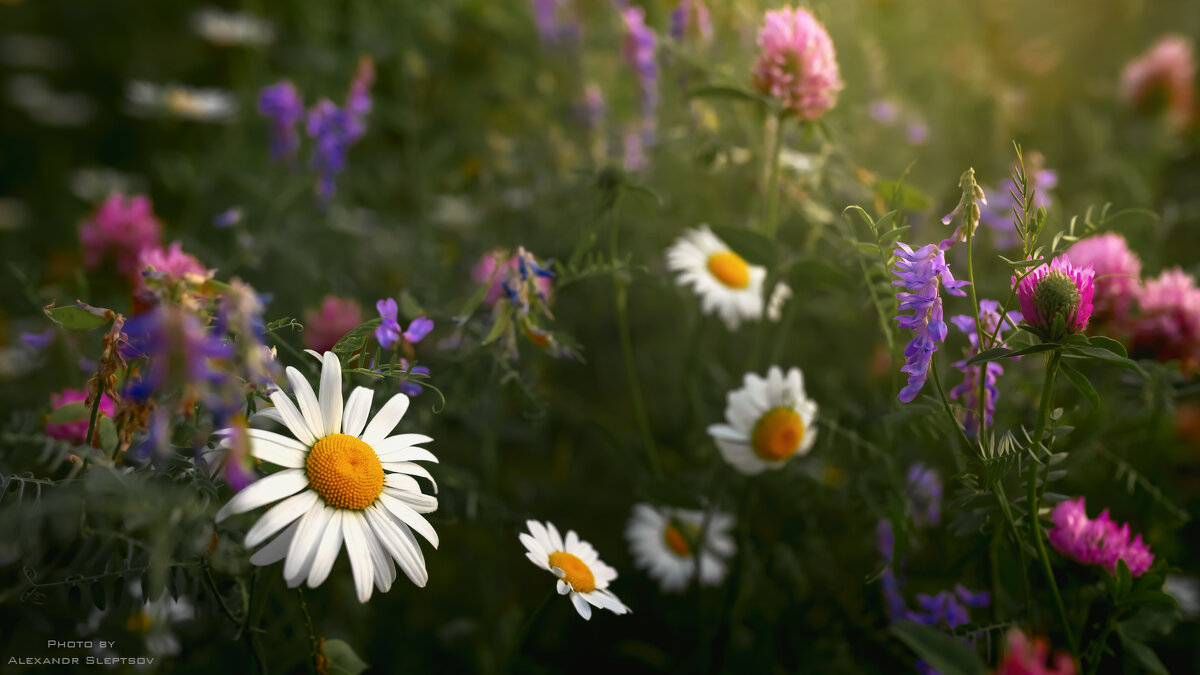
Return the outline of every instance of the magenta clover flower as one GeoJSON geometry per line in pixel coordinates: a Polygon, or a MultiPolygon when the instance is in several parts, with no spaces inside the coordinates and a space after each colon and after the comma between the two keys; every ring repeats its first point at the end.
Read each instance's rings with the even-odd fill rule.
{"type": "Polygon", "coordinates": [[[1140,534],[1131,540],[1128,522],[1119,526],[1110,518],[1107,508],[1094,520],[1087,518],[1084,496],[1060,503],[1054,508],[1051,517],[1056,527],[1046,531],[1048,539],[1054,548],[1066,557],[1083,564],[1100,566],[1110,573],[1115,573],[1118,560],[1124,560],[1134,578],[1143,575],[1154,561],[1154,556],[1143,542],[1140,534]]]}
{"type": "Polygon", "coordinates": [[[1080,267],[1074,266],[1065,254],[1054,259],[1049,265],[1043,264],[1018,282],[1018,277],[1012,277],[1012,283],[1016,288],[1024,321],[1045,341],[1056,341],[1068,334],[1084,331],[1093,310],[1094,270],[1090,264],[1080,267]]]}
{"type": "Polygon", "coordinates": [[[900,370],[909,374],[908,384],[897,395],[902,402],[911,402],[923,387],[927,377],[930,362],[940,343],[946,339],[947,327],[944,321],[939,288],[944,287],[947,293],[960,296],[966,295],[961,289],[970,282],[955,280],[945,260],[944,252],[935,245],[927,245],[915,251],[904,242],[897,242],[898,248],[893,251],[898,259],[893,273],[900,277],[891,284],[907,289],[897,293],[900,312],[912,310],[912,315],[897,316],[899,327],[914,330],[915,334],[905,349],[906,364],[900,370]]]}
{"type": "Polygon", "coordinates": [[[814,120],[835,105],[838,93],[843,87],[832,41],[826,29],[807,10],[787,7],[779,10],[766,12],[763,25],[758,34],[759,55],[752,71],[756,90],[773,97],[803,120],[814,120]]]}

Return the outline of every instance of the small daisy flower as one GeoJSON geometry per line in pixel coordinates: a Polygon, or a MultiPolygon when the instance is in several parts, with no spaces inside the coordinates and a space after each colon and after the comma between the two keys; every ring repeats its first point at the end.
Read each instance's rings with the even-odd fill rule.
{"type": "Polygon", "coordinates": [[[564,539],[553,524],[530,520],[526,522],[530,533],[521,533],[518,537],[527,550],[526,556],[533,564],[558,576],[557,588],[559,595],[569,595],[577,612],[587,621],[591,616],[591,606],[609,610],[617,614],[624,614],[630,611],[608,588],[609,584],[617,578],[617,571],[600,560],[593,546],[580,538],[573,530],[568,531],[564,539]]]}
{"type": "Polygon", "coordinates": [[[815,443],[817,429],[813,426],[817,413],[817,405],[805,395],[802,372],[797,368],[791,368],[785,375],[778,366],[772,366],[765,379],[753,373],[745,374],[744,387],[728,393],[725,414],[727,423],[708,426],[707,432],[714,440],[723,458],[744,475],[755,475],[767,469],[781,469],[793,456],[807,454],[815,443]]]}
{"type": "Polygon", "coordinates": [[[657,581],[664,592],[682,592],[695,577],[697,567],[696,548],[700,551],[701,585],[715,586],[720,584],[727,572],[726,560],[734,554],[736,546],[731,535],[734,519],[730,514],[715,512],[710,514],[706,532],[704,528],[705,512],[665,507],[657,508],[644,503],[635,504],[625,532],[637,567],[645,569],[650,576],[657,581]],[[700,541],[703,532],[704,540],[700,541]]]}
{"type": "Polygon", "coordinates": [[[734,252],[705,225],[684,233],[667,252],[668,269],[679,273],[677,280],[678,285],[691,285],[701,300],[701,310],[705,315],[718,314],[730,330],[736,330],[743,320],[759,320],[763,312],[763,286],[767,272],[764,267],[750,264],[734,252]]]}
{"type": "Polygon", "coordinates": [[[259,429],[249,429],[252,456],[284,468],[240,490],[217,514],[217,521],[276,502],[245,535],[245,546],[254,547],[276,536],[250,558],[251,563],[262,566],[285,560],[283,574],[290,588],[306,580],[309,587],[317,587],[327,578],[344,541],[359,602],[369,601],[373,586],[386,593],[396,578],[396,564],[415,585],[423,587],[429,579],[424,558],[414,530],[437,548],[440,539],[422,514],[437,510],[437,497],[423,494],[414,476],[433,481],[432,475],[415,461],[438,461],[433,454],[417,445],[433,440],[422,434],[389,435],[407,410],[410,399],[401,393],[388,400],[368,425],[373,391],[359,386],[343,403],[341,365],[334,353],[324,353],[319,396],[294,366],[286,369],[297,403],[279,389],[270,394],[275,407],[261,411],[258,415],[284,425],[295,438],[259,429]]]}

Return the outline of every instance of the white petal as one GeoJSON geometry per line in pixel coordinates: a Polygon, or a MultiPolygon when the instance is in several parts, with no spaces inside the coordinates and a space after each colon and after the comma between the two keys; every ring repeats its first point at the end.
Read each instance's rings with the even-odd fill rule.
{"type": "Polygon", "coordinates": [[[366,519],[382,546],[396,561],[409,579],[419,587],[424,587],[428,581],[428,575],[420,548],[414,536],[408,528],[392,519],[388,513],[376,504],[366,510],[366,519]]]}
{"type": "Polygon", "coordinates": [[[306,425],[315,439],[320,439],[325,435],[324,431],[325,427],[319,402],[309,382],[295,367],[289,366],[286,370],[287,377],[290,383],[306,425]]]}
{"type": "Polygon", "coordinates": [[[385,486],[393,488],[399,491],[404,491],[421,492],[420,486],[416,479],[408,475],[396,473],[385,474],[385,486]]]}
{"type": "Polygon", "coordinates": [[[250,558],[250,562],[257,566],[265,566],[283,560],[286,555],[291,542],[298,528],[298,522],[292,524],[273,540],[253,554],[250,558]]]}
{"type": "Polygon", "coordinates": [[[270,394],[270,398],[279,412],[284,424],[301,443],[310,446],[316,442],[316,438],[312,433],[300,412],[292,401],[284,392],[278,390],[270,394]]]}
{"type": "Polygon", "coordinates": [[[308,575],[307,584],[311,589],[320,585],[327,577],[340,551],[343,539],[343,515],[344,511],[335,509],[321,538],[308,575]]]}
{"type": "Polygon", "coordinates": [[[254,547],[299,518],[315,504],[319,498],[314,490],[305,490],[280,502],[267,511],[246,534],[244,545],[248,547],[254,547]]]}
{"type": "MultiPolygon", "coordinates": [[[[306,452],[287,445],[281,444],[273,440],[262,438],[256,435],[251,435],[250,446],[250,454],[254,457],[279,466],[296,469],[304,468],[306,460],[306,452]]],[[[271,435],[287,441],[296,442],[276,434],[271,435]]],[[[258,430],[251,430],[260,433],[271,433],[258,430]]]]}
{"type": "Polygon", "coordinates": [[[363,387],[356,387],[351,393],[346,403],[343,415],[342,432],[349,435],[357,437],[362,432],[370,413],[370,409],[373,397],[373,390],[363,387]]]}
{"type": "Polygon", "coordinates": [[[427,436],[419,434],[403,434],[389,437],[374,448],[381,461],[387,462],[402,461],[428,461],[436,463],[440,460],[427,449],[413,446],[417,443],[424,443],[434,440],[427,436]]]}
{"type": "Polygon", "coordinates": [[[591,614],[591,608],[590,606],[580,593],[572,593],[570,596],[572,603],[581,617],[586,620],[590,620],[591,614]]]}
{"type": "Polygon", "coordinates": [[[381,494],[378,499],[388,510],[400,520],[428,540],[435,549],[439,546],[439,538],[431,524],[422,516],[406,504],[386,494],[381,494]]]}
{"type": "Polygon", "coordinates": [[[373,448],[393,431],[407,410],[410,404],[410,398],[403,394],[395,394],[379,411],[363,433],[361,439],[373,448]]]}
{"type": "Polygon", "coordinates": [[[253,423],[261,421],[271,421],[282,425],[285,424],[282,416],[278,408],[274,407],[266,407],[257,411],[250,416],[249,422],[253,423]]]}
{"type": "Polygon", "coordinates": [[[319,401],[322,419],[324,423],[324,435],[341,433],[343,410],[342,383],[342,374],[340,362],[337,356],[331,352],[325,352],[322,367],[320,385],[320,396],[319,401]]]}
{"type": "Polygon", "coordinates": [[[216,521],[220,522],[230,515],[245,512],[292,495],[308,486],[308,479],[304,472],[299,470],[284,470],[258,480],[243,489],[221,508],[216,515],[216,521]]]}
{"type": "Polygon", "coordinates": [[[554,551],[566,551],[563,540],[554,524],[547,522],[546,525],[547,532],[551,543],[554,547],[554,551]]]}
{"type": "Polygon", "coordinates": [[[369,518],[364,517],[364,535],[371,557],[374,574],[375,587],[381,592],[388,592],[395,578],[395,570],[388,556],[386,556],[380,543],[379,539],[369,526],[369,518]]]}
{"type": "Polygon", "coordinates": [[[437,484],[433,477],[428,470],[421,466],[410,462],[395,462],[391,463],[382,463],[383,470],[398,473],[419,476],[425,478],[431,482],[435,495],[438,490],[437,484]]]}
{"type": "Polygon", "coordinates": [[[439,503],[437,497],[417,492],[393,490],[386,493],[409,506],[415,511],[422,514],[435,512],[438,508],[439,503]]]}
{"type": "Polygon", "coordinates": [[[325,530],[335,511],[320,501],[312,505],[300,520],[297,533],[289,548],[287,561],[284,568],[284,578],[295,578],[303,571],[306,578],[309,570],[302,570],[302,565],[307,559],[316,559],[311,554],[318,548],[325,530]]]}
{"type": "Polygon", "coordinates": [[[534,537],[526,533],[519,533],[519,539],[530,553],[542,559],[548,559],[549,555],[537,541],[534,537]]]}
{"type": "Polygon", "coordinates": [[[374,571],[368,546],[363,528],[364,524],[364,518],[360,513],[347,511],[343,517],[342,528],[358,599],[363,603],[368,601],[372,593],[374,571]]]}
{"type": "Polygon", "coordinates": [[[539,543],[542,544],[543,548],[549,551],[558,550],[556,549],[552,550],[553,544],[546,529],[544,524],[538,521],[532,520],[527,520],[526,525],[530,532],[539,543]]]}
{"type": "Polygon", "coordinates": [[[559,579],[556,583],[556,589],[559,595],[566,595],[571,592],[571,587],[565,580],[559,579]]]}

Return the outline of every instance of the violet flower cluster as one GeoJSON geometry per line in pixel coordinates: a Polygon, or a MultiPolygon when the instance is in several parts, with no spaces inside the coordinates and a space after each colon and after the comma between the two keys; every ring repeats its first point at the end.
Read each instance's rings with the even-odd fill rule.
{"type": "Polygon", "coordinates": [[[945,260],[944,252],[935,245],[927,245],[915,251],[904,242],[897,242],[898,248],[893,252],[898,258],[894,272],[900,279],[891,281],[893,285],[907,289],[897,293],[901,313],[912,309],[912,315],[901,315],[897,317],[900,328],[912,329],[916,333],[905,349],[906,364],[900,371],[910,374],[907,385],[901,389],[898,398],[904,402],[911,402],[923,387],[926,381],[931,360],[940,343],[946,339],[947,326],[943,319],[942,301],[938,290],[943,287],[947,293],[960,296],[966,295],[962,288],[970,282],[955,280],[945,260]]]}
{"type": "Polygon", "coordinates": [[[643,8],[638,7],[624,7],[620,10],[625,29],[624,58],[635,70],[639,83],[641,119],[637,129],[626,134],[626,167],[634,171],[644,167],[644,150],[655,142],[657,131],[657,109],[659,100],[658,83],[658,69],[656,59],[657,37],[654,31],[645,24],[643,8]]]}
{"type": "MultiPolygon", "coordinates": [[[[994,190],[987,191],[992,195],[991,203],[985,202],[980,211],[980,222],[993,230],[996,234],[995,244],[999,248],[1011,248],[1023,244],[1013,224],[1019,192],[1014,179],[1010,177],[1007,181],[994,190]]],[[[1028,160],[1027,178],[1033,193],[1032,209],[1049,208],[1052,204],[1051,190],[1056,187],[1058,180],[1057,171],[1041,167],[1043,160],[1040,154],[1032,153],[1028,160]]]]}
{"type": "Polygon", "coordinates": [[[1119,527],[1110,517],[1107,508],[1094,520],[1087,518],[1084,497],[1058,503],[1051,515],[1055,528],[1046,531],[1048,540],[1059,553],[1082,564],[1099,566],[1111,573],[1115,573],[1118,560],[1124,560],[1134,578],[1145,573],[1154,561],[1154,556],[1143,542],[1140,534],[1130,540],[1130,527],[1126,522],[1119,527]]]}
{"type": "Polygon", "coordinates": [[[670,34],[672,38],[678,41],[682,41],[690,30],[695,30],[704,41],[712,38],[713,28],[709,10],[702,0],[680,0],[679,4],[670,16],[671,25],[670,34]]]}
{"type": "Polygon", "coordinates": [[[572,22],[563,20],[561,16],[563,6],[567,4],[567,0],[532,0],[532,5],[535,23],[543,43],[550,46],[577,41],[579,34],[579,26],[572,22]]]}
{"type": "Polygon", "coordinates": [[[297,124],[304,117],[305,111],[303,102],[294,84],[285,80],[264,88],[260,91],[258,99],[258,112],[270,121],[271,144],[270,155],[273,162],[293,158],[299,149],[300,141],[297,124]]]}
{"type": "Polygon", "coordinates": [[[402,340],[409,344],[417,344],[433,330],[434,322],[426,317],[416,317],[405,330],[401,329],[398,319],[399,312],[396,300],[392,298],[377,300],[376,307],[382,320],[380,325],[375,332],[375,337],[383,349],[391,349],[402,340]]]}
{"type": "Polygon", "coordinates": [[[909,499],[910,509],[914,523],[918,528],[936,526],[940,521],[940,506],[943,494],[943,487],[938,474],[935,470],[920,463],[914,463],[909,469],[907,476],[907,495],[909,499]]]}
{"type": "MultiPolygon", "coordinates": [[[[964,381],[950,391],[950,398],[957,399],[963,396],[966,411],[964,424],[967,434],[973,437],[978,431],[979,424],[977,416],[981,371],[985,381],[984,420],[985,427],[992,425],[994,411],[999,395],[996,385],[997,379],[1004,371],[999,362],[992,361],[979,365],[966,366],[967,361],[981,351],[975,318],[967,315],[958,315],[951,318],[951,322],[968,337],[970,346],[964,359],[953,364],[964,376],[964,381]]],[[[995,334],[995,341],[987,345],[989,349],[1005,345],[998,302],[988,299],[980,299],[979,327],[987,340],[995,334]]],[[[1021,318],[1020,312],[1009,312],[1004,317],[1007,324],[1014,329],[1021,318]]]]}

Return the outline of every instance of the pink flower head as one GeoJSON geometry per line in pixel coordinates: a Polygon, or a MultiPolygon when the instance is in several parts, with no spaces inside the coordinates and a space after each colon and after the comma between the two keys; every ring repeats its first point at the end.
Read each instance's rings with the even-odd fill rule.
{"type": "Polygon", "coordinates": [[[326,295],[318,309],[310,309],[305,312],[305,330],[303,334],[303,341],[306,347],[321,353],[331,350],[341,338],[363,322],[362,310],[360,304],[351,299],[326,295]]]}
{"type": "Polygon", "coordinates": [[[1067,256],[1063,255],[1054,259],[1049,265],[1043,264],[1019,282],[1016,276],[1012,277],[1012,282],[1016,287],[1022,314],[1028,325],[1040,333],[1044,340],[1059,340],[1063,335],[1054,333],[1056,320],[1061,317],[1063,324],[1061,328],[1064,334],[1083,332],[1093,311],[1094,273],[1092,266],[1075,267],[1067,256]]]}
{"type": "Polygon", "coordinates": [[[1186,38],[1179,35],[1168,35],[1163,37],[1146,53],[1127,65],[1122,75],[1121,88],[1121,97],[1127,104],[1140,108],[1148,108],[1164,102],[1172,123],[1178,127],[1184,127],[1193,120],[1194,108],[1196,61],[1191,45],[1186,38]]]}
{"type": "Polygon", "coordinates": [[[1134,578],[1143,575],[1153,562],[1154,557],[1139,535],[1131,541],[1129,524],[1123,524],[1119,527],[1110,517],[1106,508],[1095,521],[1086,516],[1084,497],[1062,502],[1055,507],[1051,515],[1055,528],[1046,531],[1048,540],[1062,555],[1085,565],[1097,565],[1114,574],[1119,560],[1124,560],[1134,578]]]}
{"type": "Polygon", "coordinates": [[[214,270],[207,269],[199,259],[182,251],[180,242],[173,242],[167,249],[157,246],[142,250],[139,259],[139,268],[143,275],[161,279],[186,280],[192,283],[201,283],[213,277],[214,270]]]}
{"type": "Polygon", "coordinates": [[[79,236],[85,265],[89,268],[95,268],[107,257],[112,257],[118,272],[135,280],[140,271],[139,262],[142,251],[158,245],[160,240],[161,223],[154,215],[151,200],[142,194],[130,197],[114,192],[96,208],[91,217],[80,225],[79,236]]]}
{"type": "Polygon", "coordinates": [[[1045,638],[1035,638],[1031,641],[1018,629],[1010,629],[1007,637],[1008,651],[995,670],[993,675],[1075,675],[1075,665],[1070,655],[1063,652],[1054,653],[1054,666],[1047,666],[1046,662],[1049,655],[1049,648],[1045,638]]]}
{"type": "MultiPolygon", "coordinates": [[[[52,423],[46,423],[46,434],[53,438],[66,441],[76,445],[82,445],[86,440],[86,435],[90,419],[90,408],[87,417],[62,424],[52,423]]],[[[58,393],[51,394],[51,404],[53,410],[72,403],[87,401],[87,392],[83,390],[66,389],[58,393]]],[[[114,403],[107,395],[101,394],[99,409],[101,416],[107,416],[111,419],[114,413],[114,403]]]]}
{"type": "Polygon", "coordinates": [[[1092,265],[1095,275],[1094,319],[1099,322],[1114,321],[1123,324],[1128,320],[1131,307],[1140,290],[1141,261],[1129,248],[1123,236],[1116,233],[1109,233],[1082,240],[1073,245],[1065,254],[1075,266],[1092,265]]]}
{"type": "Polygon", "coordinates": [[[1200,362],[1200,290],[1196,286],[1193,278],[1177,267],[1163,272],[1159,277],[1145,282],[1138,297],[1139,314],[1134,323],[1131,348],[1135,353],[1152,356],[1161,361],[1179,360],[1183,369],[1190,373],[1200,362]]]}
{"type": "Polygon", "coordinates": [[[775,97],[804,120],[814,120],[836,104],[837,93],[843,88],[833,44],[825,28],[806,10],[787,7],[780,10],[766,12],[764,25],[758,35],[759,56],[753,70],[755,86],[758,91],[775,97]]]}
{"type": "MultiPolygon", "coordinates": [[[[472,279],[478,283],[486,283],[491,280],[490,285],[485,295],[484,302],[489,305],[494,305],[504,294],[503,286],[506,275],[497,273],[497,259],[503,255],[504,251],[497,249],[483,255],[472,271],[472,279]]],[[[536,283],[548,302],[551,294],[552,286],[552,278],[539,275],[535,275],[536,283]]],[[[520,264],[519,257],[515,255],[508,259],[507,267],[512,271],[519,271],[520,264]]]]}

